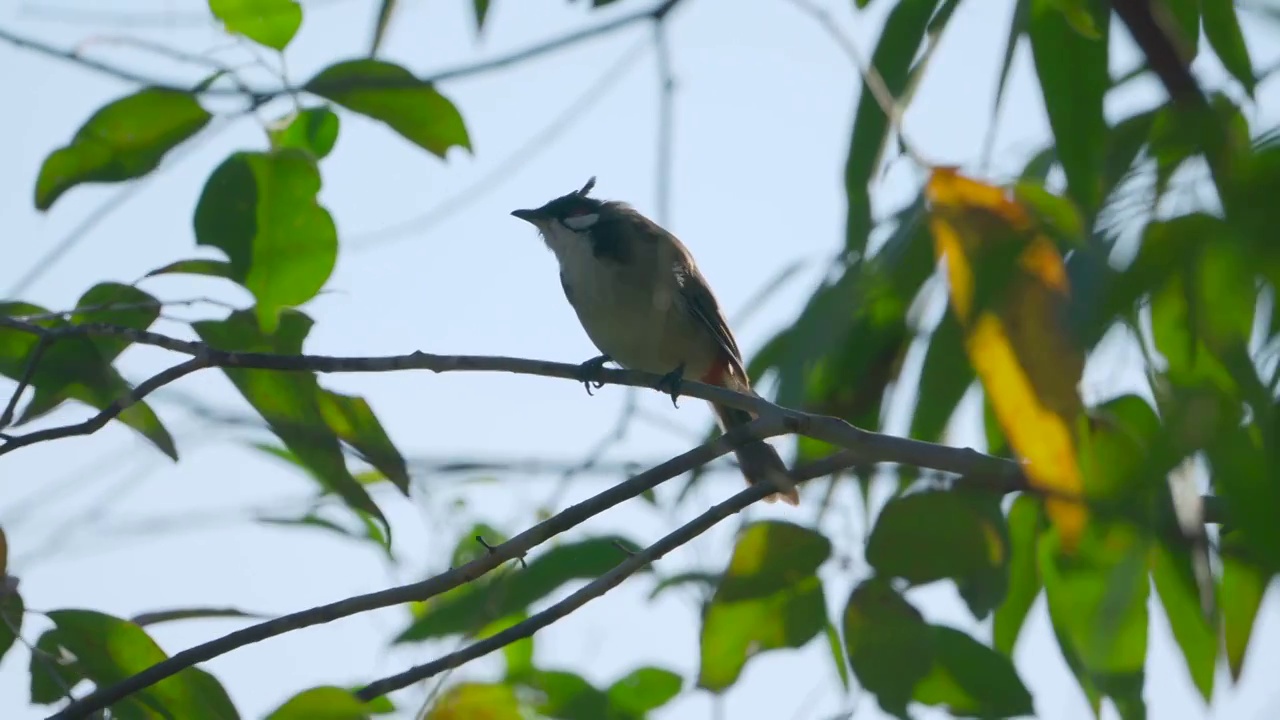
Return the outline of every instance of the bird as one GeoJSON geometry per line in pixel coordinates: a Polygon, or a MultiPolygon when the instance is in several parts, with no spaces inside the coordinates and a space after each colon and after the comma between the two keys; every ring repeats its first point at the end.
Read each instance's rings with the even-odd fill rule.
{"type": "MultiPolygon", "coordinates": [[[[685,245],[677,237],[624,202],[598,199],[589,195],[597,182],[594,175],[579,189],[553,199],[534,209],[516,209],[510,214],[533,225],[558,262],[562,289],[590,340],[602,354],[579,365],[587,377],[611,361],[624,368],[662,375],[657,388],[669,391],[675,404],[683,379],[695,380],[758,397],[750,383],[739,348],[716,298],[685,245]]],[[[779,491],[766,497],[766,501],[800,504],[795,482],[776,450],[762,439],[753,439],[734,450],[748,484],[770,483],[779,491]]],[[[754,413],[711,402],[718,426],[725,432],[756,419],[754,413]]],[[[591,381],[583,381],[591,393],[591,381]]]]}

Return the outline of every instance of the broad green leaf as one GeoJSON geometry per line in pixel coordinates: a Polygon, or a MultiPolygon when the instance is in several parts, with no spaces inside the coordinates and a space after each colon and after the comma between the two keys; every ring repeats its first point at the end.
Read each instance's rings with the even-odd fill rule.
{"type": "Polygon", "coordinates": [[[504,684],[494,684],[465,682],[453,686],[440,697],[426,714],[422,720],[525,720],[525,715],[522,710],[514,688],[504,684]]]}
{"type": "Polygon", "coordinates": [[[704,614],[701,635],[701,659],[697,686],[715,693],[723,692],[735,683],[748,659],[768,650],[803,647],[823,630],[826,623],[825,603],[821,582],[816,575],[809,575],[786,588],[767,595],[729,602],[714,598],[704,614]]]}
{"type": "MultiPolygon", "coordinates": [[[[503,647],[502,652],[506,666],[505,679],[509,682],[527,677],[534,669],[534,636],[529,636],[515,641],[503,647]]],[[[528,612],[519,612],[512,615],[498,620],[480,629],[475,636],[477,640],[489,637],[503,631],[529,618],[528,612]]]]}
{"type": "Polygon", "coordinates": [[[647,598],[651,601],[669,589],[685,585],[696,585],[700,591],[704,591],[708,599],[722,580],[722,575],[700,571],[688,571],[663,578],[657,582],[647,598]]]}
{"type": "Polygon", "coordinates": [[[236,280],[255,296],[257,318],[266,334],[274,333],[281,309],[303,304],[315,296],[328,279],[336,263],[338,240],[333,218],[317,199],[322,182],[313,157],[304,151],[287,149],[270,153],[237,152],[229,157],[209,177],[196,207],[194,221],[197,244],[219,248],[226,253],[236,280]]]}
{"type": "Polygon", "coordinates": [[[407,139],[441,158],[454,145],[471,151],[470,140],[462,117],[455,106],[430,84],[419,80],[401,66],[373,59],[343,61],[331,65],[307,82],[305,89],[351,110],[383,122],[407,139]]]}
{"type": "Polygon", "coordinates": [[[557,720],[596,720],[608,716],[609,701],[606,695],[581,676],[567,671],[536,671],[521,682],[537,691],[541,696],[535,707],[540,715],[557,720]]]}
{"type": "Polygon", "coordinates": [[[625,560],[628,551],[635,552],[641,550],[634,542],[617,536],[604,536],[558,545],[527,561],[525,568],[515,565],[505,572],[492,574],[469,584],[458,593],[431,599],[413,623],[395,638],[394,643],[421,641],[449,635],[470,634],[492,621],[528,609],[531,605],[554,592],[567,583],[577,580],[594,580],[625,560]]]}
{"type": "Polygon", "coordinates": [[[933,626],[935,665],[927,676],[914,689],[914,700],[927,705],[944,707],[954,717],[1004,718],[1019,717],[1035,714],[1031,695],[1016,672],[1011,659],[980,643],[961,631],[945,626],[933,626]]]}
{"type": "Polygon", "coordinates": [[[202,258],[177,261],[151,271],[143,277],[150,277],[169,274],[190,274],[224,278],[234,280],[236,275],[229,262],[219,260],[202,258]]]}
{"type": "Polygon", "coordinates": [[[669,670],[655,667],[643,667],[635,670],[613,683],[606,691],[610,711],[623,717],[641,718],[647,713],[665,705],[679,694],[683,685],[681,676],[669,670]]]}
{"type": "MultiPolygon", "coordinates": [[[[16,641],[20,634],[25,613],[25,603],[17,590],[7,590],[0,584],[0,661],[16,641]]],[[[4,583],[6,575],[0,570],[0,583],[4,583]]]]}
{"type": "Polygon", "coordinates": [[[1211,702],[1218,645],[1216,616],[1213,620],[1206,617],[1201,605],[1199,589],[1192,563],[1192,554],[1184,547],[1173,548],[1169,543],[1157,543],[1152,546],[1151,569],[1152,579],[1171,627],[1173,635],[1181,650],[1193,683],[1207,703],[1211,702]]]}
{"type": "Polygon", "coordinates": [[[698,686],[718,693],[728,688],[736,681],[748,659],[758,653],[772,649],[801,647],[822,631],[826,621],[822,585],[815,572],[830,555],[831,545],[827,538],[814,530],[787,522],[766,521],[750,524],[738,535],[729,565],[704,614],[701,636],[701,657],[698,686]]]}
{"type": "MultiPolygon", "coordinates": [[[[48,657],[36,652],[32,660],[32,701],[46,704],[62,696],[61,684],[51,676],[57,672],[68,686],[80,678],[88,679],[100,687],[118,682],[167,658],[163,650],[136,624],[98,612],[86,610],[57,610],[47,613],[56,626],[41,637],[36,645],[53,653],[53,657],[64,657],[61,647],[74,659],[69,667],[53,669],[48,657]],[[49,698],[49,687],[55,688],[53,699],[49,698]]],[[[239,716],[227,693],[213,676],[202,670],[187,668],[136,693],[111,708],[120,718],[147,718],[180,717],[186,720],[236,720],[239,716]]]]}
{"type": "MultiPolygon", "coordinates": [[[[30,384],[39,395],[33,398],[32,407],[20,417],[20,422],[26,422],[56,406],[60,398],[74,399],[98,410],[105,410],[134,389],[103,356],[99,347],[114,351],[118,345],[108,341],[100,345],[88,337],[72,336],[63,338],[46,347],[30,377],[30,384]]],[[[36,335],[17,330],[0,329],[0,373],[14,381],[24,377],[38,342],[36,335]]],[[[138,432],[171,458],[177,459],[175,442],[146,402],[137,402],[120,412],[115,419],[138,432]]],[[[27,303],[0,303],[0,315],[13,316],[48,315],[47,309],[27,303]]],[[[34,323],[43,327],[55,327],[63,324],[62,320],[42,320],[34,323]]],[[[128,319],[129,313],[122,313],[117,319],[128,319]]]]}
{"type": "Polygon", "coordinates": [[[1242,85],[1251,97],[1257,84],[1252,64],[1237,15],[1235,4],[1232,0],[1202,0],[1201,7],[1203,27],[1206,38],[1223,65],[1242,85]]]}
{"type": "Polygon", "coordinates": [[[1034,61],[1058,151],[1057,155],[1066,175],[1069,192],[1087,217],[1093,217],[1102,201],[1102,173],[1106,147],[1107,124],[1103,112],[1103,99],[1110,85],[1108,62],[1109,15],[1101,0],[1032,0],[1028,28],[1034,61]],[[1095,37],[1089,37],[1080,32],[1086,20],[1092,27],[1095,37]],[[1064,6],[1075,9],[1064,13],[1064,6]]]}
{"type": "Polygon", "coordinates": [[[902,578],[915,585],[926,584],[943,578],[966,579],[993,568],[1000,568],[1007,559],[1007,551],[998,526],[978,510],[973,499],[964,497],[961,491],[927,491],[896,498],[887,503],[878,518],[867,542],[866,559],[880,576],[902,578]]]}
{"type": "Polygon", "coordinates": [[[1252,557],[1272,571],[1280,570],[1280,523],[1276,523],[1275,508],[1280,507],[1280,482],[1273,459],[1277,451],[1275,447],[1265,447],[1252,427],[1236,427],[1221,433],[1207,449],[1214,487],[1227,502],[1231,510],[1233,527],[1240,528],[1242,541],[1250,547],[1252,557]]]}
{"type": "Polygon", "coordinates": [[[1147,650],[1149,581],[1147,571],[1148,541],[1139,529],[1129,522],[1107,521],[1094,517],[1071,558],[1063,555],[1056,527],[1042,533],[1038,548],[1038,565],[1048,601],[1050,616],[1066,659],[1086,693],[1095,699],[1099,694],[1112,698],[1124,719],[1143,717],[1142,687],[1147,650]]]}
{"type": "Polygon", "coordinates": [[[920,377],[917,405],[912,416],[910,437],[931,442],[939,442],[954,410],[975,379],[975,373],[965,354],[961,327],[952,313],[945,313],[930,340],[926,353],[920,377]]]}
{"type": "Polygon", "coordinates": [[[1159,453],[1158,440],[1160,421],[1146,400],[1137,395],[1127,394],[1113,399],[1090,411],[1090,430],[1080,432],[1080,462],[1084,477],[1086,495],[1096,501],[1146,501],[1158,489],[1163,489],[1163,477],[1175,464],[1159,453]]]}
{"type": "Polygon", "coordinates": [[[504,543],[509,539],[506,534],[486,523],[479,523],[474,525],[465,533],[460,536],[451,556],[451,567],[459,567],[487,554],[488,550],[485,545],[494,546],[504,543]],[[484,544],[480,543],[483,538],[484,544]]]}
{"type": "Polygon", "coordinates": [[[1030,495],[1021,495],[1014,500],[1008,515],[1008,525],[1010,542],[1009,581],[1008,591],[1002,604],[995,610],[993,622],[993,647],[1012,659],[1017,639],[1030,609],[1042,587],[1037,564],[1037,540],[1041,516],[1040,500],[1030,495]]]}
{"type": "Polygon", "coordinates": [[[338,138],[340,123],[338,115],[327,107],[310,107],[289,114],[279,119],[269,129],[269,136],[273,150],[291,148],[300,149],[311,153],[317,160],[325,158],[332,150],[338,138]]]}
{"type": "Polygon", "coordinates": [[[812,529],[781,521],[765,521],[750,524],[738,536],[728,568],[717,590],[714,602],[727,602],[766,597],[816,573],[817,569],[830,556],[831,544],[826,537],[812,529]]]}
{"type": "MultiPolygon", "coordinates": [[[[364,488],[352,475],[346,464],[338,438],[322,417],[318,400],[320,389],[313,373],[279,372],[229,367],[223,371],[243,396],[263,418],[288,449],[300,459],[325,489],[338,495],[352,508],[376,518],[387,534],[387,545],[390,546],[390,528],[385,517],[364,488]]],[[[191,324],[201,339],[212,346],[227,351],[299,354],[312,325],[311,319],[300,312],[286,310],[281,314],[279,325],[274,333],[263,332],[249,311],[240,310],[221,321],[200,321],[191,324]]]]}
{"type": "MultiPolygon", "coordinates": [[[[160,301],[149,294],[132,286],[111,282],[103,282],[94,286],[80,297],[76,307],[79,312],[72,314],[70,319],[73,324],[99,323],[141,330],[147,330],[160,315],[160,301]]],[[[62,388],[46,385],[37,387],[31,401],[24,410],[19,423],[27,422],[43,415],[52,410],[69,398],[66,387],[62,388]]],[[[131,342],[123,337],[101,335],[90,337],[89,341],[96,347],[102,362],[112,364],[131,342]]]]}
{"type": "Polygon", "coordinates": [[[1147,143],[1156,115],[1155,111],[1150,110],[1127,117],[1110,128],[1108,133],[1106,155],[1103,168],[1104,185],[1103,190],[1104,197],[1111,195],[1130,171],[1140,152],[1147,143]]]}
{"type": "Polygon", "coordinates": [[[919,612],[885,581],[873,578],[858,585],[850,595],[843,615],[843,633],[851,668],[863,688],[874,695],[883,711],[907,720],[907,705],[913,698],[917,685],[929,675],[936,658],[935,630],[924,622],[919,612]]]}
{"type": "Polygon", "coordinates": [[[1210,98],[1209,112],[1194,111],[1171,102],[1155,110],[1149,133],[1149,151],[1156,161],[1156,184],[1157,198],[1163,195],[1171,177],[1186,161],[1203,154],[1210,166],[1214,181],[1220,192],[1224,192],[1230,175],[1236,171],[1236,153],[1247,147],[1249,132],[1248,122],[1236,105],[1225,94],[1215,93],[1210,98]]]}
{"type": "Polygon", "coordinates": [[[357,396],[348,396],[320,388],[317,399],[322,417],[335,434],[359,453],[363,459],[379,471],[408,497],[410,480],[406,462],[387,434],[366,400],[357,396]]]}
{"type": "Polygon", "coordinates": [[[101,107],[78,130],[70,143],[50,154],[43,163],[36,183],[35,206],[40,210],[47,210],[66,191],[79,184],[121,182],[144,176],[156,168],[166,153],[204,128],[212,116],[189,94],[167,89],[147,88],[101,107]]]}
{"type": "Polygon", "coordinates": [[[321,686],[309,689],[296,694],[267,716],[265,720],[367,720],[380,713],[372,709],[371,704],[360,701],[352,691],[334,686],[321,686]]]}
{"type": "Polygon", "coordinates": [[[209,0],[210,10],[222,23],[228,32],[244,36],[262,45],[282,52],[298,31],[303,19],[302,6],[295,0],[209,0]]]}
{"type": "MultiPolygon", "coordinates": [[[[868,187],[879,165],[890,130],[887,118],[864,80],[861,84],[845,170],[845,188],[848,199],[846,247],[850,252],[863,253],[872,227],[872,211],[868,187]]],[[[928,26],[940,0],[899,0],[888,14],[871,59],[871,67],[880,74],[887,89],[896,98],[902,96],[907,89],[912,61],[925,38],[928,26]]]]}
{"type": "Polygon", "coordinates": [[[1243,542],[1241,530],[1225,533],[1222,539],[1222,584],[1220,596],[1222,606],[1224,643],[1229,668],[1234,681],[1240,679],[1256,618],[1269,583],[1274,577],[1273,573],[1261,569],[1251,557],[1248,546],[1243,542]]]}

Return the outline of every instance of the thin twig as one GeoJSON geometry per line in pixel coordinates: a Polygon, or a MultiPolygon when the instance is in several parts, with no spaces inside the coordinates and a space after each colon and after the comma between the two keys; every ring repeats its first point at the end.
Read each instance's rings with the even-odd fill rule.
{"type": "MultiPolygon", "coordinates": [[[[389,78],[385,80],[355,79],[351,84],[336,82],[326,85],[327,92],[355,89],[400,89],[476,75],[500,69],[622,29],[639,22],[659,20],[667,15],[681,0],[664,0],[653,7],[622,16],[595,26],[572,32],[496,58],[444,70],[419,78],[389,78]]],[[[194,91],[188,86],[145,75],[126,68],[78,56],[73,52],[54,47],[38,40],[24,37],[0,27],[0,40],[55,58],[69,61],[90,69],[131,82],[152,87],[207,96],[229,96],[244,97],[244,92],[238,88],[229,88],[213,86],[194,91]]],[[[252,90],[252,98],[263,102],[280,97],[306,92],[306,87],[283,84],[277,87],[252,90]]]]}
{"type": "Polygon", "coordinates": [[[416,583],[358,596],[284,616],[239,630],[180,652],[116,684],[100,687],[51,716],[50,720],[73,720],[109,706],[182,670],[247,645],[299,629],[329,622],[359,613],[414,601],[423,601],[477,579],[495,568],[612,507],[632,498],[677,475],[730,452],[734,447],[753,439],[762,439],[785,432],[785,424],[775,417],[737,427],[714,441],[697,447],[569,508],[518,535],[465,565],[416,583]]]}
{"type": "Polygon", "coordinates": [[[527,638],[615,587],[628,577],[678,547],[689,542],[724,519],[771,494],[775,490],[772,486],[760,484],[751,486],[712,508],[642,551],[632,554],[604,575],[586,585],[563,600],[515,625],[458,651],[395,675],[371,683],[355,693],[360,699],[368,701],[483,656],[521,639],[527,638]]]}
{"type": "Polygon", "coordinates": [[[30,384],[39,364],[45,353],[55,340],[47,335],[41,335],[27,359],[27,363],[18,384],[10,398],[3,412],[0,416],[0,431],[8,427],[12,421],[20,398],[30,384]]]}

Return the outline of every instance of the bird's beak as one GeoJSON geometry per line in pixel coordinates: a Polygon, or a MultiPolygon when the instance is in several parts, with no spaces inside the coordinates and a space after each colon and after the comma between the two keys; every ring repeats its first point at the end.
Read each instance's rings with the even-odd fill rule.
{"type": "Polygon", "coordinates": [[[539,216],[536,210],[526,209],[518,209],[511,212],[511,215],[536,225],[536,221],[539,216]]]}

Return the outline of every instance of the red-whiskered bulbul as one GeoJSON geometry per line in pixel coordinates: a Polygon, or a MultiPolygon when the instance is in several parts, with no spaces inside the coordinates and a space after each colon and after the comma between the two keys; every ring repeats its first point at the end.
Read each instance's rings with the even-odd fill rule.
{"type": "MultiPolygon", "coordinates": [[[[677,397],[681,380],[687,378],[754,395],[737,344],[717,301],[682,241],[625,203],[601,200],[588,196],[596,181],[593,176],[582,188],[552,200],[538,208],[515,210],[511,214],[534,225],[559,263],[562,288],[590,339],[603,354],[582,365],[596,370],[610,359],[623,367],[664,375],[659,387],[677,397]]],[[[777,452],[764,440],[753,440],[734,451],[748,483],[770,483],[780,490],[767,498],[797,506],[799,499],[795,484],[777,452]]],[[[712,403],[718,423],[723,431],[755,419],[750,412],[712,403]]]]}

